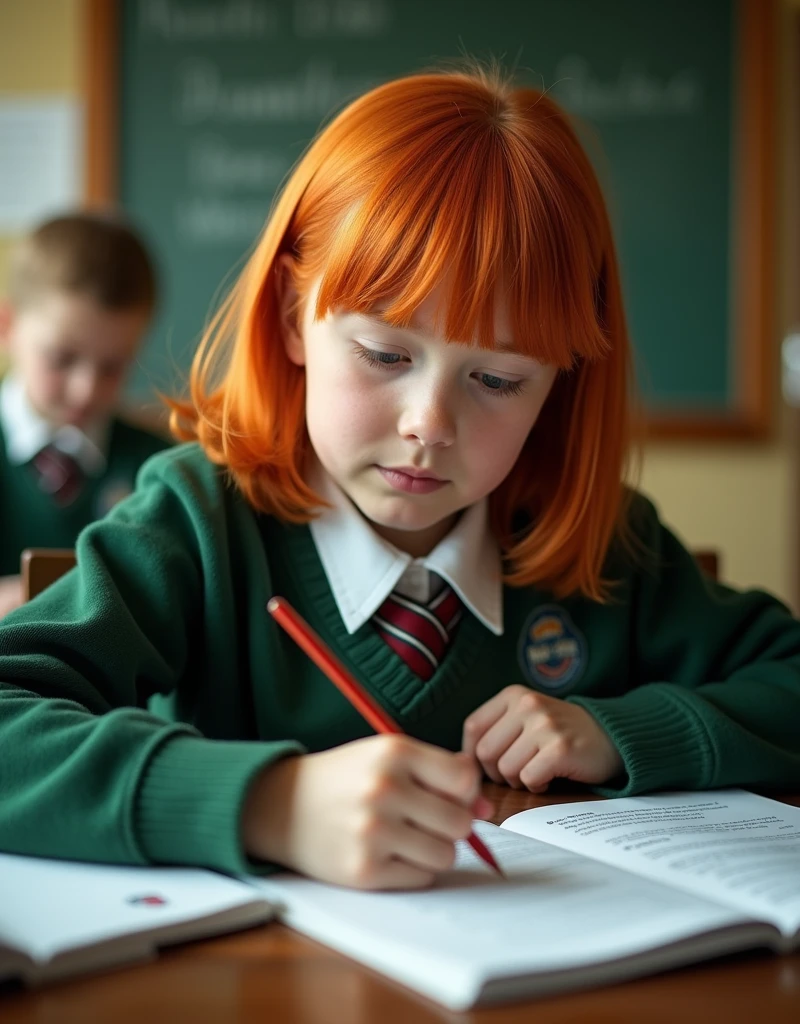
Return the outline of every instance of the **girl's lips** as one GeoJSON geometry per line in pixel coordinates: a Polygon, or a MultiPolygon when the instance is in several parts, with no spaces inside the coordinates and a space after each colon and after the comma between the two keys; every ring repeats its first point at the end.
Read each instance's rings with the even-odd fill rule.
{"type": "Polygon", "coordinates": [[[397,490],[413,494],[426,494],[431,493],[443,487],[448,481],[432,477],[420,476],[414,476],[401,470],[377,466],[378,470],[389,485],[397,490]]]}

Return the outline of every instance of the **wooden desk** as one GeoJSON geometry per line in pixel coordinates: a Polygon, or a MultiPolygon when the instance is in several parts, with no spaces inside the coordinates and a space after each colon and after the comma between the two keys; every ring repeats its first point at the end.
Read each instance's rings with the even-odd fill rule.
{"type": "MultiPolygon", "coordinates": [[[[785,1024],[800,1022],[800,953],[782,957],[764,951],[739,955],[616,986],[529,1002],[456,1014],[423,1000],[338,954],[273,922],[247,932],[164,951],[156,963],[63,983],[35,992],[10,991],[0,994],[0,1020],[5,1024],[184,1024],[363,1024],[516,1024],[535,1020],[536,1024],[663,1024],[703,1022],[785,1024]]],[[[495,802],[497,822],[529,806],[586,799],[586,793],[539,797],[488,784],[487,795],[495,802]]],[[[782,796],[785,802],[800,805],[800,796],[782,796]]]]}

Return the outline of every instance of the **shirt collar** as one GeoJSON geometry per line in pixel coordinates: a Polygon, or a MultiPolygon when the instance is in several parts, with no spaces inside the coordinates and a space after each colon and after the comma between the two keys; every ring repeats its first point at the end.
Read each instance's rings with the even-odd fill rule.
{"type": "Polygon", "coordinates": [[[99,475],[105,469],[108,426],[99,422],[89,425],[85,431],[73,425],[56,427],[41,417],[31,405],[19,380],[14,374],[8,374],[0,384],[0,422],[5,437],[7,457],[10,463],[19,465],[30,461],[49,443],[76,459],[83,471],[90,475],[99,475]]]}
{"type": "Polygon", "coordinates": [[[488,505],[486,498],[467,509],[447,536],[424,559],[415,559],[379,536],[328,474],[319,467],[310,482],[315,491],[333,507],[325,509],[308,525],[345,626],[351,635],[369,620],[394,589],[409,566],[415,562],[438,574],[450,584],[470,611],[494,634],[503,635],[502,570],[499,549],[488,525],[488,505]]]}

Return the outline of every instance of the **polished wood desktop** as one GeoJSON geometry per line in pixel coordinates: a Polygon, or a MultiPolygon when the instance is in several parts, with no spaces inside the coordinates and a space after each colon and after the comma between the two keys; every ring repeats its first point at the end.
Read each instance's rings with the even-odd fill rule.
{"type": "MultiPolygon", "coordinates": [[[[726,1024],[761,1021],[771,1024],[796,1024],[800,1019],[800,953],[782,957],[766,951],[741,954],[618,985],[459,1014],[447,1011],[384,979],[344,957],[273,922],[242,933],[165,950],[156,962],[56,984],[35,992],[0,990],[0,1020],[5,1024],[155,1024],[165,1021],[198,1024],[429,1024],[444,1022],[471,1024],[516,1024],[535,1020],[536,1024],[657,1024],[720,1021],[726,1024]]],[[[526,807],[586,799],[585,792],[561,792],[556,795],[537,796],[489,784],[485,792],[494,802],[496,823],[526,807]]],[[[780,795],[785,802],[800,805],[800,795],[780,795]]]]}

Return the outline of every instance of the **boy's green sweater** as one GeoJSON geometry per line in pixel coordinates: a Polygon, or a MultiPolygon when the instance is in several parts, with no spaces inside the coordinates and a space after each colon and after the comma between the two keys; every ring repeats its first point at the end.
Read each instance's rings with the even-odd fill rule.
{"type": "Polygon", "coordinates": [[[136,493],[83,533],[78,544],[79,566],[33,601],[4,619],[0,631],[0,850],[127,863],[157,862],[204,865],[234,872],[249,867],[240,842],[239,816],[248,785],[261,768],[291,752],[320,750],[370,733],[368,725],[268,616],[264,605],[277,592],[287,597],[410,735],[453,749],[459,748],[464,717],[502,688],[513,683],[534,686],[585,706],[607,730],[624,759],[626,773],[600,792],[622,796],[660,788],[706,788],[730,785],[797,787],[800,783],[800,626],[777,601],[760,592],[740,594],[706,580],[648,503],[637,499],[639,532],[651,555],[639,566],[614,558],[609,568],[621,582],[613,602],[603,606],[578,597],[560,601],[535,588],[505,589],[505,634],[497,638],[467,612],[444,663],[429,682],[420,681],[367,623],[352,636],[345,631],[307,527],[287,525],[253,511],[197,447],[187,444],[154,457],[142,471],[136,493]],[[152,694],[167,695],[177,722],[160,719],[146,709],[152,694]]]}
{"type": "Polygon", "coordinates": [[[138,470],[149,457],[169,446],[168,440],[118,419],[111,422],[106,467],[101,475],[87,478],[76,500],[67,507],[61,507],[39,487],[35,475],[28,464],[16,465],[8,462],[4,433],[0,429],[0,576],[20,573],[20,553],[27,547],[73,548],[81,529],[104,515],[120,498],[128,495],[133,489],[138,470]]]}

